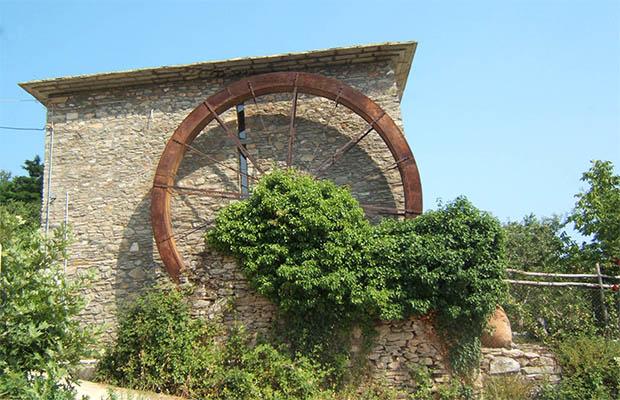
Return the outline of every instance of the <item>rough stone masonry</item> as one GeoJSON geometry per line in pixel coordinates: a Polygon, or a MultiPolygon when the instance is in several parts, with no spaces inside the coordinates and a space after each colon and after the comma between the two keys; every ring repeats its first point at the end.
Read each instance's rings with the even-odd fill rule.
{"type": "MultiPolygon", "coordinates": [[[[414,42],[351,47],[265,57],[238,59],[28,82],[20,85],[45,105],[48,111],[45,163],[44,218],[48,209],[50,227],[57,227],[68,217],[73,236],[67,274],[95,273],[95,283],[85,291],[90,303],[81,317],[84,323],[102,325],[109,339],[114,338],[117,312],[122,305],[159,280],[167,279],[152,239],[149,193],[155,169],[166,142],[179,124],[196,106],[230,82],[254,74],[277,71],[307,71],[335,78],[361,91],[380,105],[402,129],[400,103],[416,47],[414,42]],[[64,200],[67,193],[69,199],[67,216],[64,200]]],[[[171,205],[177,244],[189,267],[182,277],[195,288],[192,298],[196,314],[228,323],[241,322],[252,332],[268,330],[274,317],[274,306],[251,290],[233,260],[206,248],[203,238],[217,211],[231,200],[176,192],[171,205]]],[[[435,382],[447,381],[449,374],[441,347],[427,322],[413,320],[379,324],[377,343],[368,355],[373,375],[397,386],[413,386],[408,370],[417,364],[432,367],[435,382]]],[[[332,168],[327,176],[338,184],[348,185],[359,202],[383,207],[403,208],[402,183],[390,152],[378,135],[370,134],[332,168]]],[[[335,108],[333,101],[302,94],[298,101],[297,136],[293,166],[311,172],[363,128],[366,122],[343,107],[335,108]]],[[[177,177],[177,185],[225,191],[240,191],[239,151],[216,123],[210,123],[192,144],[199,151],[187,151],[177,177]]],[[[284,164],[287,152],[290,94],[261,96],[256,103],[245,103],[247,136],[243,143],[264,169],[284,164]]],[[[518,373],[537,378],[544,375],[557,376],[557,364],[551,356],[530,349],[526,352],[504,353],[487,350],[481,370],[487,374],[518,373]]],[[[236,129],[236,113],[234,109],[220,115],[231,130],[236,129]]],[[[410,144],[415,155],[415,138],[410,144]]]]}

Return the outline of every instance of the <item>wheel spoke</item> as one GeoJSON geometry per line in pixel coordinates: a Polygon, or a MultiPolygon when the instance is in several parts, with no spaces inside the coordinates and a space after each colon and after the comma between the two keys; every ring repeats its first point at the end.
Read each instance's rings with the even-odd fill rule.
{"type": "Polygon", "coordinates": [[[263,117],[263,113],[258,113],[260,107],[258,105],[257,99],[252,84],[248,80],[247,84],[252,96],[253,102],[255,106],[257,111],[257,115],[258,115],[264,132],[268,131],[267,130],[263,117]]]}
{"type": "Polygon", "coordinates": [[[374,124],[384,116],[386,112],[383,112],[379,117],[370,122],[364,130],[355,136],[348,142],[343,146],[336,151],[333,155],[324,162],[319,167],[316,171],[316,176],[319,177],[321,176],[332,166],[349,151],[356,145],[374,129],[374,124]]]}
{"type": "Polygon", "coordinates": [[[223,162],[219,161],[213,157],[191,145],[182,142],[176,139],[171,139],[176,143],[177,143],[198,154],[209,160],[215,164],[240,174],[246,175],[250,179],[257,181],[257,178],[247,173],[244,173],[237,169],[228,165],[223,162]]]}
{"type": "Polygon", "coordinates": [[[326,126],[330,123],[334,116],[337,108],[340,103],[339,102],[343,89],[341,86],[338,91],[338,93],[334,101],[335,101],[334,107],[332,109],[325,124],[326,126]]]}
{"type": "MultiPolygon", "coordinates": [[[[323,125],[326,127],[328,127],[336,112],[343,89],[340,87],[338,91],[337,95],[334,101],[335,103],[328,116],[326,121],[323,125]]],[[[310,170],[310,165],[314,159],[315,159],[320,148],[322,143],[318,143],[314,148],[310,161],[304,164],[306,170],[310,170]]],[[[321,132],[325,141],[327,138],[324,128],[321,132]]]]}
{"type": "Polygon", "coordinates": [[[205,195],[209,197],[224,198],[237,199],[241,199],[247,196],[239,192],[225,191],[216,190],[193,187],[184,186],[176,185],[158,185],[158,187],[173,191],[173,192],[191,194],[198,194],[205,195]]]}
{"type": "Polygon", "coordinates": [[[401,164],[410,160],[412,159],[408,156],[406,156],[385,167],[381,169],[381,172],[385,172],[396,168],[401,164]]]}
{"type": "Polygon", "coordinates": [[[211,224],[211,222],[207,222],[207,223],[201,225],[197,227],[186,230],[180,233],[181,234],[174,235],[169,236],[157,243],[158,244],[162,243],[169,240],[173,238],[173,236],[174,236],[177,241],[181,241],[188,237],[190,235],[196,232],[206,228],[211,224]]]}
{"type": "Polygon", "coordinates": [[[227,135],[235,144],[238,149],[252,164],[259,174],[263,174],[263,170],[258,166],[258,164],[243,145],[237,135],[230,130],[221,119],[210,104],[206,100],[203,104],[214,116],[219,125],[220,125],[227,135]]]}

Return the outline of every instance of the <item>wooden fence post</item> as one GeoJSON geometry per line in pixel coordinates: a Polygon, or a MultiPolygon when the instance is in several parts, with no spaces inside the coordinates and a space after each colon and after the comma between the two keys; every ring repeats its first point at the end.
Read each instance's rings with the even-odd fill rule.
{"type": "Polygon", "coordinates": [[[600,265],[597,261],[596,265],[596,269],[597,277],[600,289],[599,289],[601,305],[601,309],[605,325],[609,324],[608,323],[609,318],[605,302],[604,288],[600,266],[600,265]]]}

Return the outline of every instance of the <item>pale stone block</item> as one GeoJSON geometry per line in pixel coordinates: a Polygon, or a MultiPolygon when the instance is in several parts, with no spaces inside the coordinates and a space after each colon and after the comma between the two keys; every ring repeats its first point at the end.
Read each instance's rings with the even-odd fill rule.
{"type": "Polygon", "coordinates": [[[491,361],[489,369],[489,373],[493,375],[498,374],[502,374],[513,373],[520,372],[521,368],[520,364],[515,360],[508,357],[498,356],[491,361]]]}

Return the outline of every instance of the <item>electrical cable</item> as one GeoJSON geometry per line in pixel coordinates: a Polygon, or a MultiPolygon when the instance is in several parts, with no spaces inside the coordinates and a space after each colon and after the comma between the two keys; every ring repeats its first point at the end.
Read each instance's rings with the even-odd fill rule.
{"type": "Polygon", "coordinates": [[[0,129],[8,130],[25,131],[43,131],[46,129],[44,128],[30,128],[18,127],[4,126],[0,126],[0,129]]]}

